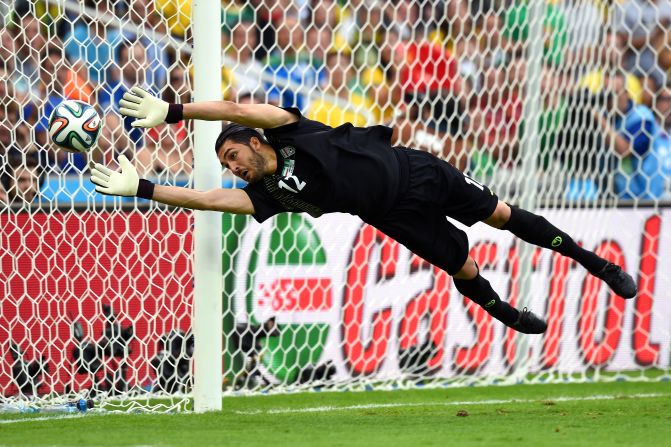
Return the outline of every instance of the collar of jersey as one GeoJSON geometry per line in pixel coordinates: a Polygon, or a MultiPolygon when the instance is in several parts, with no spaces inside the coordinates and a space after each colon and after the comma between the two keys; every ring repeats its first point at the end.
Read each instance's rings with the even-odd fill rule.
{"type": "Polygon", "coordinates": [[[276,157],[276,170],[273,175],[280,175],[281,172],[284,167],[285,161],[284,157],[280,154],[279,150],[278,150],[273,147],[276,157]]]}

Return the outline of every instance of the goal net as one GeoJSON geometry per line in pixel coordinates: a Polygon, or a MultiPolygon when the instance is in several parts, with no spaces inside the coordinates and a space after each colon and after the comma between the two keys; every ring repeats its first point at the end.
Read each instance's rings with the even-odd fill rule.
{"type": "MultiPolygon", "coordinates": [[[[549,250],[540,250],[481,223],[467,229],[472,255],[499,295],[519,308],[526,307],[549,320],[546,334],[526,337],[507,328],[457,292],[449,276],[371,226],[350,215],[332,214],[316,219],[304,214],[282,214],[260,225],[250,217],[224,215],[222,229],[222,314],[220,322],[223,342],[221,386],[226,394],[326,389],[355,389],[594,380],[668,380],[671,348],[671,305],[663,292],[671,288],[670,192],[671,166],[671,89],[666,79],[671,63],[671,6],[631,0],[610,4],[588,0],[524,1],[259,0],[222,2],[220,27],[211,37],[222,41],[221,88],[224,99],[298,107],[304,115],[332,126],[384,124],[394,128],[394,144],[426,150],[452,163],[505,200],[542,214],[581,244],[629,271],[639,286],[638,298],[624,301],[576,263],[549,250]]],[[[16,1],[0,3],[0,346],[0,410],[92,398],[98,408],[129,411],[171,411],[191,408],[193,382],[194,216],[191,211],[97,194],[88,179],[88,164],[100,160],[115,170],[117,156],[125,154],[145,177],[158,183],[193,187],[193,128],[189,122],[140,131],[118,114],[118,99],[135,84],[172,103],[192,101],[194,65],[191,0],[16,1]],[[105,122],[96,149],[87,155],[67,153],[48,142],[48,114],[65,98],[94,104],[105,122]]],[[[222,188],[242,187],[242,183],[222,170],[222,188]]]]}

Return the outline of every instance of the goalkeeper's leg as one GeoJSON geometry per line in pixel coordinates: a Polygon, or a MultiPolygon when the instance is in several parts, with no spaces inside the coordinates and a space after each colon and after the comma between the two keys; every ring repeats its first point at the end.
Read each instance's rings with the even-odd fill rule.
{"type": "Polygon", "coordinates": [[[479,270],[473,258],[469,256],[463,268],[453,276],[453,281],[457,289],[461,294],[475,302],[491,315],[508,326],[520,332],[528,334],[539,334],[544,332],[547,328],[547,323],[526,308],[521,310],[517,310],[508,303],[501,300],[497,293],[493,290],[489,282],[479,274],[479,270]]]}
{"type": "Polygon", "coordinates": [[[553,225],[543,217],[500,201],[494,213],[484,222],[496,228],[509,231],[526,242],[545,248],[553,250],[573,259],[582,265],[591,273],[606,282],[615,293],[625,298],[633,298],[637,292],[637,287],[632,277],[625,272],[618,266],[611,263],[588,250],[584,249],[574,242],[570,236],[553,225]]]}

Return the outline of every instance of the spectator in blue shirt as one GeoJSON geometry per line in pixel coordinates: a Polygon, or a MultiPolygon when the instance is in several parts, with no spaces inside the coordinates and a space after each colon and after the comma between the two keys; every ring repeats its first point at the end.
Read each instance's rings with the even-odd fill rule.
{"type": "Polygon", "coordinates": [[[109,30],[107,35],[110,41],[120,43],[125,40],[131,42],[140,41],[145,49],[146,65],[145,79],[147,84],[158,87],[164,85],[167,80],[168,69],[170,65],[168,53],[169,40],[168,31],[163,24],[159,14],[155,10],[153,2],[148,0],[136,0],[130,3],[128,14],[131,23],[138,27],[122,27],[109,30]]]}
{"type": "Polygon", "coordinates": [[[278,30],[276,46],[270,54],[266,71],[280,82],[274,85],[270,83],[266,84],[269,102],[277,103],[285,107],[296,107],[303,111],[307,104],[307,95],[301,91],[316,88],[319,80],[319,72],[311,65],[309,57],[305,54],[304,35],[305,31],[297,18],[288,16],[278,30]],[[282,80],[288,80],[300,87],[300,91],[293,86],[282,86],[282,80]]]}
{"type": "Polygon", "coordinates": [[[660,125],[668,135],[671,131],[671,82],[667,82],[667,84],[662,88],[658,90],[654,100],[654,111],[656,112],[660,125]]]}
{"type": "Polygon", "coordinates": [[[615,174],[615,191],[620,199],[659,199],[665,194],[667,180],[671,177],[671,141],[668,136],[658,124],[651,109],[644,105],[633,103],[626,88],[625,75],[620,72],[611,78],[609,89],[614,95],[615,118],[612,123],[601,115],[599,119],[607,144],[611,145],[621,161],[620,169],[615,174]]]}
{"type": "Polygon", "coordinates": [[[42,31],[41,23],[31,12],[27,12],[21,16],[20,21],[13,30],[15,40],[14,45],[16,56],[14,62],[16,73],[12,73],[19,78],[23,88],[27,88],[28,92],[32,95],[39,97],[40,82],[39,75],[41,63],[41,53],[47,48],[47,40],[42,31]]]}
{"type": "MultiPolygon", "coordinates": [[[[111,77],[109,81],[104,84],[98,94],[98,105],[105,114],[113,112],[117,112],[118,104],[124,95],[131,87],[136,85],[141,87],[146,90],[156,94],[160,86],[150,84],[146,82],[148,69],[146,50],[141,41],[130,42],[125,40],[118,45],[117,64],[121,69],[120,76],[116,77],[111,77]]],[[[142,130],[131,126],[132,119],[124,118],[124,126],[134,144],[138,147],[143,146],[142,134],[142,130]]]]}
{"type": "Polygon", "coordinates": [[[110,69],[113,65],[116,46],[120,44],[122,37],[119,33],[109,33],[104,24],[100,22],[86,18],[85,21],[77,21],[64,39],[65,44],[65,51],[69,60],[73,61],[80,60],[86,64],[90,81],[94,84],[103,83],[110,80],[107,77],[115,73],[110,69]]]}

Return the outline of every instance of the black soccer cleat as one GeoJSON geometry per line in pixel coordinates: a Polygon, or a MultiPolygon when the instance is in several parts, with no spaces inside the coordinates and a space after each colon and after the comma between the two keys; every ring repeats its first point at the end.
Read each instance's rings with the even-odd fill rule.
{"type": "Polygon", "coordinates": [[[626,299],[634,298],[638,292],[637,287],[632,277],[624,271],[619,266],[609,262],[600,272],[593,274],[602,280],[618,295],[626,299]]]}
{"type": "Polygon", "coordinates": [[[525,307],[521,310],[519,310],[519,315],[517,321],[509,326],[516,331],[527,334],[540,334],[545,332],[547,328],[547,323],[525,307]]]}

